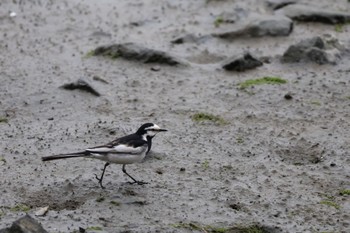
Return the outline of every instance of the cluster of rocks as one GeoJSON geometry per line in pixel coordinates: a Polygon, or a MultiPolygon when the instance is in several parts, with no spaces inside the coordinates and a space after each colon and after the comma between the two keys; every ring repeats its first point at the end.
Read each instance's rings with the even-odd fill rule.
{"type": "Polygon", "coordinates": [[[177,58],[168,54],[165,52],[147,48],[137,44],[133,43],[125,43],[121,44],[114,44],[106,46],[101,46],[97,48],[93,51],[93,56],[106,56],[112,58],[117,58],[121,57],[130,60],[134,60],[139,61],[145,63],[155,63],[171,65],[172,66],[182,64],[182,62],[177,58]]]}
{"type": "Polygon", "coordinates": [[[326,64],[336,64],[337,59],[341,59],[341,51],[345,51],[346,48],[339,44],[338,40],[332,37],[324,38],[318,36],[313,38],[303,40],[296,44],[291,46],[287,49],[283,55],[281,60],[284,62],[291,63],[305,61],[311,61],[321,65],[326,64]]]}
{"type": "MultiPolygon", "coordinates": [[[[174,39],[170,42],[174,44],[193,43],[204,43],[208,40],[215,38],[230,40],[247,37],[276,37],[287,36],[291,34],[294,26],[293,21],[316,22],[331,24],[345,23],[350,21],[350,14],[342,12],[323,9],[315,6],[300,4],[295,0],[266,0],[266,7],[273,13],[270,15],[254,15],[244,19],[245,23],[231,30],[226,30],[199,36],[192,34],[188,34],[174,39]]],[[[313,62],[319,64],[335,64],[346,50],[335,38],[325,38],[319,36],[303,40],[296,44],[290,46],[281,57],[280,60],[285,63],[306,62],[313,62]]],[[[144,63],[152,63],[165,64],[173,66],[186,64],[184,61],[176,57],[165,52],[147,48],[133,43],[124,43],[98,47],[93,51],[93,55],[98,56],[106,56],[112,58],[122,58],[137,61],[144,63]]],[[[221,67],[226,70],[231,71],[242,71],[262,66],[264,62],[262,58],[258,58],[248,52],[247,53],[235,55],[221,62],[221,67]]],[[[244,21],[240,18],[250,15],[240,8],[233,13],[220,21],[233,24],[238,21],[244,21]]]]}
{"type": "MultiPolygon", "coordinates": [[[[342,12],[323,9],[315,6],[300,4],[295,0],[266,0],[266,7],[272,11],[272,15],[253,15],[248,17],[249,14],[242,9],[236,9],[233,14],[227,16],[223,16],[222,22],[227,22],[234,24],[240,21],[246,22],[231,30],[225,30],[204,35],[200,35],[188,34],[174,39],[170,42],[177,45],[185,43],[195,43],[199,44],[204,43],[208,40],[216,38],[227,40],[234,40],[238,38],[253,37],[253,38],[270,37],[283,37],[288,36],[292,33],[294,25],[293,21],[316,22],[331,24],[336,24],[350,22],[350,14],[342,12]]],[[[339,59],[349,50],[346,47],[341,45],[337,39],[330,36],[323,35],[303,40],[289,47],[280,58],[281,63],[313,62],[320,65],[327,64],[336,64],[339,59]]],[[[166,52],[148,48],[138,44],[132,43],[121,43],[101,46],[92,51],[91,55],[96,56],[103,56],[113,59],[122,58],[128,60],[144,63],[154,63],[173,66],[184,65],[188,63],[166,52]]],[[[258,67],[263,65],[266,59],[257,57],[249,52],[241,54],[236,54],[220,62],[221,68],[230,71],[236,71],[240,72],[258,67]]],[[[69,90],[79,89],[90,93],[95,96],[100,96],[100,94],[84,80],[77,81],[63,85],[62,88],[69,90]]],[[[151,70],[158,71],[160,68],[151,70]]]]}

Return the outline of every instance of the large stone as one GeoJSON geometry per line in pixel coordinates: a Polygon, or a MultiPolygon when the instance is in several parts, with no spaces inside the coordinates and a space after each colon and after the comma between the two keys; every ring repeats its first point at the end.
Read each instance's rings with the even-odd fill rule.
{"type": "Polygon", "coordinates": [[[350,22],[350,14],[346,12],[335,11],[317,7],[318,6],[314,6],[299,4],[292,4],[294,5],[289,5],[280,9],[276,11],[276,14],[284,15],[294,20],[300,21],[311,22],[318,22],[330,24],[337,24],[350,22]]]}
{"type": "Polygon", "coordinates": [[[96,96],[100,96],[100,93],[95,90],[90,84],[85,81],[81,79],[80,79],[76,81],[76,82],[64,84],[64,85],[60,87],[67,90],[73,90],[78,89],[92,94],[96,96]]]}
{"type": "Polygon", "coordinates": [[[289,47],[285,52],[282,57],[282,61],[287,63],[304,62],[314,62],[321,65],[326,64],[335,64],[337,59],[341,57],[341,49],[345,49],[340,46],[339,42],[335,39],[329,39],[327,40],[323,38],[319,37],[314,37],[314,38],[303,40],[296,44],[289,47]]]}
{"type": "Polygon", "coordinates": [[[279,9],[288,5],[297,3],[298,0],[266,0],[266,3],[267,7],[271,8],[271,9],[275,10],[279,9]]]}
{"type": "Polygon", "coordinates": [[[109,57],[113,59],[120,58],[120,57],[129,60],[134,60],[139,61],[145,63],[155,63],[171,65],[172,66],[177,65],[182,63],[176,58],[162,51],[155,50],[143,47],[134,43],[126,43],[122,44],[115,44],[106,46],[102,46],[97,48],[93,51],[93,56],[104,56],[109,57]]]}
{"type": "Polygon", "coordinates": [[[239,28],[234,30],[216,33],[211,34],[214,36],[226,39],[234,39],[240,37],[252,37],[275,36],[288,36],[292,32],[293,28],[293,24],[292,20],[286,17],[282,16],[273,16],[267,15],[263,16],[255,17],[251,22],[239,28]]]}
{"type": "Polygon", "coordinates": [[[10,228],[1,229],[0,232],[1,233],[48,233],[41,225],[40,223],[39,223],[34,219],[28,215],[25,216],[15,221],[10,228]]]}
{"type": "Polygon", "coordinates": [[[261,61],[254,57],[249,53],[246,53],[244,54],[232,57],[226,60],[223,64],[222,68],[229,71],[244,71],[246,70],[255,68],[263,65],[263,63],[261,61]]]}

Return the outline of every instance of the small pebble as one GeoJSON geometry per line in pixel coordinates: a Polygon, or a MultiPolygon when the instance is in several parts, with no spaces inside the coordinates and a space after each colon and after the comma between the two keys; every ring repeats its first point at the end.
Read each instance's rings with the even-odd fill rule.
{"type": "Polygon", "coordinates": [[[151,66],[151,71],[160,71],[161,68],[158,66],[153,66],[152,68],[151,66]]]}
{"type": "Polygon", "coordinates": [[[292,95],[288,93],[287,94],[286,93],[284,97],[286,100],[290,100],[293,99],[292,95]]]}

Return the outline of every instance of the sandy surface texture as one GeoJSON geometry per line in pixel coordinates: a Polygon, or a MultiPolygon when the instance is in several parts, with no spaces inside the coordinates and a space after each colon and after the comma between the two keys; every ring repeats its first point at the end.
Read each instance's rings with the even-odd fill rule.
{"type": "MultiPolygon", "coordinates": [[[[94,232],[240,232],[233,229],[255,226],[264,232],[350,232],[350,90],[350,63],[348,54],[342,55],[335,64],[318,65],[311,62],[281,63],[279,59],[289,46],[307,38],[329,34],[345,47],[350,48],[350,25],[295,22],[290,36],[277,37],[239,38],[231,40],[204,36],[234,28],[251,16],[273,14],[263,1],[175,0],[120,1],[104,0],[2,0],[0,4],[0,197],[0,229],[8,227],[26,212],[35,218],[49,232],[94,232]],[[78,151],[85,148],[99,145],[135,131],[140,125],[150,121],[170,130],[154,137],[152,151],[143,163],[127,166],[128,172],[149,185],[128,185],[129,178],[122,173],[121,165],[112,165],[107,168],[104,183],[106,190],[100,188],[93,174],[100,174],[104,162],[86,159],[73,159],[42,163],[41,156],[78,151]],[[89,52],[101,45],[117,44],[132,42],[147,48],[163,51],[183,61],[183,65],[146,64],[125,59],[89,56],[89,52]],[[248,51],[257,57],[268,57],[262,66],[243,72],[224,71],[221,67],[222,61],[237,54],[248,51]],[[102,95],[98,96],[79,90],[66,90],[60,86],[83,79],[102,95]],[[263,77],[279,77],[287,82],[283,84],[270,84],[241,87],[242,82],[263,77]],[[173,39],[190,34],[204,37],[180,44],[171,43],[173,39]],[[38,209],[48,206],[48,212],[43,216],[34,216],[38,209]],[[222,22],[227,15],[234,20],[222,22]]],[[[345,0],[331,1],[317,0],[302,2],[337,11],[350,12],[350,3],[345,0]]]]}

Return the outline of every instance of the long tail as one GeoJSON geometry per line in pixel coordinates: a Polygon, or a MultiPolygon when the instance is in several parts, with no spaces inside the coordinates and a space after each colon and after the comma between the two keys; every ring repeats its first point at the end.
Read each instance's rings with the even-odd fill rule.
{"type": "Polygon", "coordinates": [[[57,155],[47,156],[42,157],[42,161],[47,161],[61,159],[74,158],[79,157],[83,157],[88,155],[88,153],[84,151],[82,152],[71,153],[65,154],[61,154],[57,155]]]}

